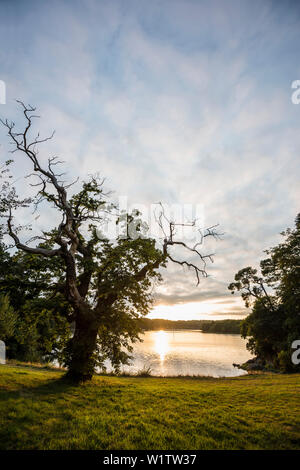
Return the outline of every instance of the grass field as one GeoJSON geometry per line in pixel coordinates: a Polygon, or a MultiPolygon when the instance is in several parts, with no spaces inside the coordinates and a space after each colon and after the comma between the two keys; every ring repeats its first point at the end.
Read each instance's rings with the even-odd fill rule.
{"type": "Polygon", "coordinates": [[[63,382],[61,372],[28,367],[1,365],[0,370],[0,449],[146,449],[173,450],[200,449],[300,449],[300,375],[249,375],[241,377],[220,379],[206,378],[151,378],[96,376],[91,384],[75,387],[63,382]]]}

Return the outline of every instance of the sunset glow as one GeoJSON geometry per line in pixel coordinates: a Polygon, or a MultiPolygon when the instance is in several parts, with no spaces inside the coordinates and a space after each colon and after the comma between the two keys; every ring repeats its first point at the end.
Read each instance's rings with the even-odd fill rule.
{"type": "Polygon", "coordinates": [[[244,318],[247,312],[246,312],[240,298],[235,298],[231,301],[226,301],[226,303],[220,303],[219,299],[213,300],[209,300],[201,302],[194,302],[171,305],[159,304],[154,307],[148,317],[151,318],[157,318],[175,320],[193,320],[208,319],[215,320],[228,318],[237,319],[244,318]]]}

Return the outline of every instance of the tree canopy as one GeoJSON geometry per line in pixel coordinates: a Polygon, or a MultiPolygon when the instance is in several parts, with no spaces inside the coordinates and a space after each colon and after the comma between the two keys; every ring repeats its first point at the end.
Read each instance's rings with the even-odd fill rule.
{"type": "Polygon", "coordinates": [[[240,291],[247,307],[252,306],[252,311],[242,323],[241,328],[242,336],[248,339],[247,347],[265,365],[286,371],[299,370],[299,365],[292,362],[291,357],[293,352],[292,343],[300,338],[300,214],[298,214],[295,221],[295,228],[286,230],[281,233],[283,241],[276,246],[266,250],[267,257],[260,262],[261,276],[257,270],[250,267],[240,270],[235,276],[235,281],[227,287],[233,292],[240,291]]]}

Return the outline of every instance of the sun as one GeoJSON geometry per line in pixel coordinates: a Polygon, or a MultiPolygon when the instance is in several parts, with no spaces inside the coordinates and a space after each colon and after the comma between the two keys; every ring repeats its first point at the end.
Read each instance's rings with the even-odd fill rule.
{"type": "Polygon", "coordinates": [[[169,345],[168,336],[166,332],[162,330],[161,330],[154,333],[154,346],[155,352],[160,356],[160,360],[162,364],[163,363],[167,352],[169,351],[169,345]]]}

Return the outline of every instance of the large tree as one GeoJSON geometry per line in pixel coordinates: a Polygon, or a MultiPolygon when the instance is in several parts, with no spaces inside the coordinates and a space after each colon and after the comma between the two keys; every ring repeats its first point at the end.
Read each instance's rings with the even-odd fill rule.
{"type": "MultiPolygon", "coordinates": [[[[55,295],[64,297],[67,307],[65,311],[66,318],[75,325],[74,334],[68,344],[65,354],[65,362],[68,368],[67,376],[74,381],[79,382],[91,379],[96,366],[108,358],[117,367],[129,359],[126,350],[130,350],[130,344],[138,338],[137,318],[148,313],[152,300],[152,283],[161,280],[159,268],[165,266],[169,260],[194,270],[198,284],[201,276],[206,276],[206,260],[212,260],[212,254],[201,254],[198,247],[205,237],[218,236],[214,227],[199,231],[200,239],[196,245],[190,246],[183,241],[176,238],[176,222],[168,220],[161,246],[152,238],[144,235],[132,236],[132,227],[137,235],[141,229],[141,223],[138,212],[126,215],[125,233],[113,240],[103,236],[98,228],[113,212],[116,216],[116,223],[121,223],[116,205],[108,205],[108,194],[103,191],[103,180],[93,176],[81,184],[81,189],[68,195],[75,188],[63,181],[64,176],[57,169],[61,162],[55,157],[50,157],[44,165],[38,154],[39,145],[52,138],[30,138],[35,111],[34,107],[19,102],[25,118],[25,128],[21,131],[17,131],[14,122],[2,121],[14,146],[13,151],[24,157],[31,163],[33,171],[27,175],[26,181],[37,190],[34,196],[22,199],[8,181],[3,184],[0,210],[6,219],[6,232],[13,241],[16,248],[35,257],[43,257],[53,264],[49,271],[52,276],[47,283],[55,295]],[[32,204],[35,208],[49,203],[61,217],[58,225],[27,242],[21,240],[21,233],[24,225],[14,222],[22,210],[32,204]],[[170,249],[180,247],[192,255],[191,259],[178,259],[170,249]],[[38,245],[32,246],[33,241],[39,241],[38,245]],[[201,264],[193,262],[195,256],[201,264]]],[[[162,228],[167,219],[162,209],[157,222],[162,228]]]]}
{"type": "Polygon", "coordinates": [[[282,233],[283,241],[276,246],[265,251],[268,257],[260,262],[261,276],[256,269],[249,267],[240,270],[235,276],[235,281],[227,287],[233,292],[240,291],[247,307],[252,306],[252,311],[241,324],[242,336],[248,339],[247,347],[264,365],[268,364],[275,368],[279,368],[286,371],[299,370],[299,365],[292,363],[291,359],[293,351],[292,347],[293,342],[300,339],[300,214],[296,217],[294,229],[288,229],[282,233]]]}

